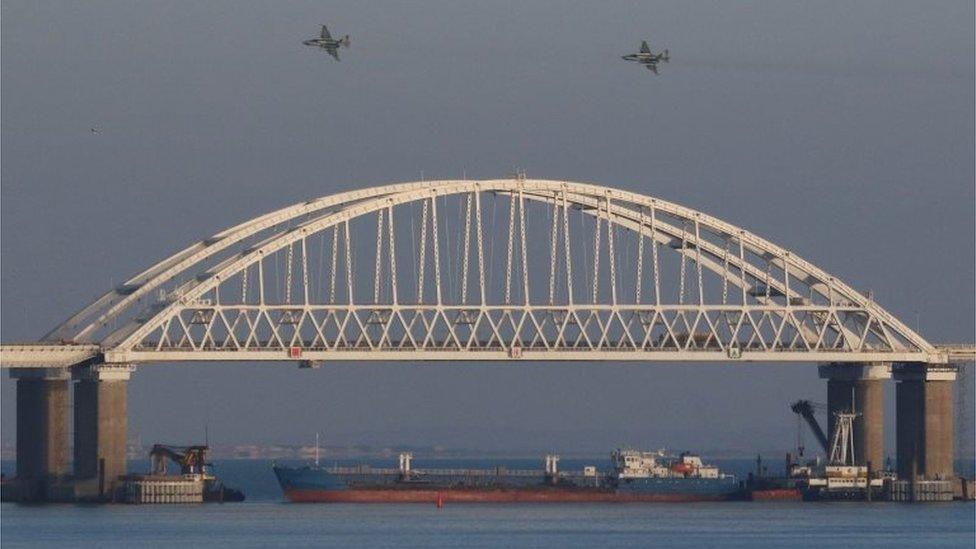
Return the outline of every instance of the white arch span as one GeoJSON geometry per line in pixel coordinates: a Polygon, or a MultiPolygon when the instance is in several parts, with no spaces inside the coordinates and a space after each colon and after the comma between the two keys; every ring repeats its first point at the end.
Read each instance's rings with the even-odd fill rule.
{"type": "Polygon", "coordinates": [[[589,183],[516,178],[474,181],[427,181],[395,184],[336,194],[279,209],[213,235],[157,263],[91,303],[44,336],[47,345],[80,344],[99,351],[107,362],[145,362],[183,360],[604,360],[826,362],[908,361],[939,362],[937,349],[875,302],[808,261],[738,226],[665,200],[589,183]],[[678,297],[667,296],[659,269],[667,250],[680,267],[678,297]],[[488,201],[507,209],[507,230],[487,231],[488,201]],[[272,292],[264,276],[273,260],[278,275],[281,258],[285,258],[285,291],[272,292]],[[484,239],[497,238],[507,242],[505,257],[486,266],[484,239]],[[457,204],[453,235],[444,228],[446,196],[457,204]],[[374,241],[376,250],[364,261],[350,242],[374,241]],[[447,292],[441,271],[456,275],[463,290],[447,292]],[[375,232],[351,231],[350,226],[375,218],[375,232]],[[361,290],[372,282],[373,300],[358,295],[353,283],[361,290]],[[505,274],[504,288],[491,278],[491,269],[505,274]],[[313,294],[327,284],[329,299],[313,294]],[[309,248],[313,238],[319,240],[320,254],[309,248]],[[409,277],[414,294],[404,290],[409,277]],[[546,230],[537,229],[544,216],[546,230]],[[443,246],[452,237],[453,249],[443,246]]]}

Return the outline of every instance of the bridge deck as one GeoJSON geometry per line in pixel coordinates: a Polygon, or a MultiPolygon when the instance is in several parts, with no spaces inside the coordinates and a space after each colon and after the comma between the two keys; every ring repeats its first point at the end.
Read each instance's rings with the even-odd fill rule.
{"type": "Polygon", "coordinates": [[[81,364],[97,359],[101,354],[101,346],[94,344],[58,344],[36,343],[22,343],[20,344],[6,344],[0,345],[0,368],[58,368],[69,367],[81,364]]]}
{"type": "Polygon", "coordinates": [[[59,344],[24,343],[0,345],[0,368],[63,368],[99,361],[110,363],[145,363],[223,361],[262,361],[285,362],[307,361],[329,363],[349,361],[452,361],[461,362],[484,361],[566,361],[723,362],[804,363],[846,362],[897,362],[960,363],[976,361],[976,345],[940,346],[937,353],[864,351],[814,352],[794,350],[768,351],[743,349],[739,352],[719,349],[663,349],[647,350],[625,349],[571,349],[519,348],[515,349],[495,348],[465,350],[447,349],[406,350],[402,349],[321,349],[297,347],[280,349],[238,350],[202,349],[198,350],[122,351],[104,350],[94,344],[59,344]]]}

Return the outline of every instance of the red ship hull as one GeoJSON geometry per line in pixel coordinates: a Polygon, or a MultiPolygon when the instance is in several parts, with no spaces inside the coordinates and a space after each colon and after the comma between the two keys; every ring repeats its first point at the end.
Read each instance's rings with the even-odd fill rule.
{"type": "Polygon", "coordinates": [[[803,493],[800,489],[794,488],[773,488],[771,489],[758,489],[750,491],[750,498],[754,501],[803,501],[803,493]]]}
{"type": "Polygon", "coordinates": [[[410,489],[377,489],[316,490],[312,489],[287,489],[285,495],[289,501],[297,503],[427,503],[432,504],[441,503],[555,503],[666,502],[670,503],[712,501],[726,501],[734,498],[729,495],[676,494],[649,494],[619,493],[605,490],[517,489],[478,489],[448,488],[436,490],[410,489]]]}

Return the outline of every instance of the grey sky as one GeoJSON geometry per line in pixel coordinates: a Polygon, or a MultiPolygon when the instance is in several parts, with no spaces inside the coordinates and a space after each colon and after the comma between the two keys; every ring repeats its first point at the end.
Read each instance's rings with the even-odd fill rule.
{"type": "MultiPolygon", "coordinates": [[[[796,252],[862,290],[870,289],[881,304],[934,341],[974,340],[974,7],[972,2],[610,2],[341,2],[6,2],[0,8],[2,67],[1,340],[33,340],[113,284],[195,240],[273,208],[346,189],[425,177],[498,177],[522,167],[533,177],[592,181],[669,199],[738,224],[796,252]],[[341,63],[300,44],[324,23],[353,40],[341,63]],[[645,39],[673,55],[658,77],[618,59],[645,39]]],[[[786,404],[795,397],[826,398],[813,367],[598,366],[556,364],[543,366],[347,365],[312,372],[277,366],[145,366],[130,383],[130,433],[145,440],[187,441],[201,435],[203,417],[219,442],[302,441],[319,429],[337,443],[434,443],[450,446],[601,451],[616,443],[722,448],[788,447],[795,426],[786,404]]],[[[13,383],[0,381],[2,442],[14,441],[13,383]]]]}

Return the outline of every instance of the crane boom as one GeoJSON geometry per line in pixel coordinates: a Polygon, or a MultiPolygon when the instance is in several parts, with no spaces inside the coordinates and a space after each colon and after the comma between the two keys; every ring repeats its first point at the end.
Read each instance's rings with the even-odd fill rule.
{"type": "Polygon", "coordinates": [[[175,446],[155,444],[150,452],[153,474],[166,475],[166,459],[172,461],[180,466],[182,474],[200,474],[205,472],[206,460],[207,446],[175,446]]]}
{"type": "Polygon", "coordinates": [[[825,434],[819,425],[814,415],[814,404],[807,400],[798,400],[791,405],[791,410],[795,413],[804,418],[823,449],[825,452],[829,452],[828,448],[829,444],[825,434]]]}

